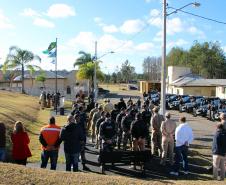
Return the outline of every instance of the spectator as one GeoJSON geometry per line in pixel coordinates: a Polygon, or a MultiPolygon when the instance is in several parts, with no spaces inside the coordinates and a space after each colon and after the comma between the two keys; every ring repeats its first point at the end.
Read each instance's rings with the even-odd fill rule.
{"type": "Polygon", "coordinates": [[[16,164],[25,165],[27,164],[27,158],[30,157],[31,157],[31,153],[29,147],[30,140],[28,136],[27,131],[26,133],[24,127],[22,123],[23,122],[17,121],[14,126],[14,129],[12,134],[11,137],[12,142],[13,146],[12,152],[12,156],[16,163],[16,164]]]}
{"type": "Polygon", "coordinates": [[[92,120],[94,113],[98,111],[98,103],[95,103],[95,107],[90,111],[88,119],[87,130],[90,130],[91,125],[92,121],[92,120]]]}
{"type": "Polygon", "coordinates": [[[177,176],[179,175],[179,171],[181,159],[182,156],[183,164],[184,174],[188,174],[188,160],[187,156],[188,154],[188,150],[189,144],[191,144],[193,140],[193,132],[191,128],[187,122],[186,124],[186,119],[185,117],[181,117],[180,120],[180,125],[176,128],[175,135],[176,144],[175,151],[175,157],[174,170],[169,174],[177,176]]]}
{"type": "Polygon", "coordinates": [[[162,150],[163,150],[162,154],[162,158],[160,163],[161,165],[165,165],[167,154],[169,154],[169,159],[170,165],[173,165],[173,159],[174,141],[174,136],[176,127],[176,123],[172,120],[170,119],[171,117],[170,113],[168,111],[165,115],[166,120],[162,122],[161,126],[162,140],[162,150]]]}
{"type": "Polygon", "coordinates": [[[118,108],[118,104],[114,104],[114,108],[111,112],[111,118],[114,123],[116,122],[116,118],[120,111],[118,108]]]}
{"type": "Polygon", "coordinates": [[[133,105],[133,101],[131,96],[127,102],[127,106],[129,107],[133,105]]]}
{"type": "Polygon", "coordinates": [[[117,115],[116,120],[116,124],[117,138],[117,146],[119,150],[121,148],[122,134],[123,133],[121,125],[122,118],[125,116],[125,110],[127,110],[123,107],[122,107],[119,114],[117,115]]]}
{"type": "Polygon", "coordinates": [[[221,123],[226,131],[226,113],[221,113],[220,115],[221,123]]]}
{"type": "Polygon", "coordinates": [[[164,120],[162,115],[158,114],[159,108],[155,107],[153,110],[154,114],[152,118],[151,119],[151,143],[152,141],[151,150],[153,155],[157,155],[161,156],[162,152],[161,143],[161,136],[162,136],[160,128],[161,126],[162,121],[164,120]]]}
{"type": "MultiPolygon", "coordinates": [[[[216,180],[224,180],[225,176],[225,164],[226,146],[226,130],[224,129],[224,125],[221,123],[217,125],[217,130],[214,136],[213,141],[212,147],[213,159],[213,178],[216,180]],[[220,170],[220,177],[218,177],[219,172],[220,170]]],[[[224,118],[222,119],[226,118],[226,114],[222,113],[221,115],[221,119],[224,118]]]]}
{"type": "Polygon", "coordinates": [[[4,123],[0,122],[0,160],[2,163],[5,159],[6,153],[6,128],[4,123]]]}
{"type": "Polygon", "coordinates": [[[79,116],[81,116],[77,113],[74,117],[71,115],[68,116],[68,118],[67,125],[64,126],[61,131],[60,136],[60,140],[59,145],[60,143],[60,142],[64,141],[64,148],[66,163],[66,171],[71,171],[71,166],[73,166],[73,171],[76,172],[78,171],[78,168],[79,154],[81,150],[81,145],[84,141],[84,134],[81,127],[79,123],[80,120],[79,116]]]}
{"type": "Polygon", "coordinates": [[[41,128],[40,134],[39,136],[39,140],[42,146],[41,161],[41,168],[46,168],[48,163],[49,157],[50,159],[51,166],[50,169],[52,170],[56,170],[58,157],[58,153],[59,147],[58,148],[59,136],[61,130],[60,127],[55,124],[55,117],[52,116],[49,120],[49,124],[41,128]]]}

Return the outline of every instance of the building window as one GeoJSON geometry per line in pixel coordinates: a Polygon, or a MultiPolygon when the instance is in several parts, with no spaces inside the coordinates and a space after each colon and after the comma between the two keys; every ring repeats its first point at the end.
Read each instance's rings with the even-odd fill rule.
{"type": "Polygon", "coordinates": [[[67,86],[67,94],[71,94],[71,90],[70,86],[67,86]]]}

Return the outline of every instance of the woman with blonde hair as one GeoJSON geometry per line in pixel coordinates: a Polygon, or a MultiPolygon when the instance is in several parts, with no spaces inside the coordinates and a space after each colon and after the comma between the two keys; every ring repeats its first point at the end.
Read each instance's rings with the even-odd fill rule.
{"type": "Polygon", "coordinates": [[[29,157],[31,157],[31,153],[29,147],[30,140],[26,131],[25,130],[23,125],[22,122],[18,121],[17,121],[14,126],[14,129],[12,134],[11,137],[12,142],[13,146],[12,152],[12,156],[16,163],[22,165],[26,165],[28,156],[29,157]]]}

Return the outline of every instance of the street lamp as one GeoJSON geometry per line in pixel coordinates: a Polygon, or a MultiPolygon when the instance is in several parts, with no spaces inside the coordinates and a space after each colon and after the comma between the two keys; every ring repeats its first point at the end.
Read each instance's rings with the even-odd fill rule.
{"type": "Polygon", "coordinates": [[[112,51],[105,53],[99,57],[97,59],[97,41],[95,41],[95,55],[94,59],[95,63],[93,64],[95,64],[94,69],[94,99],[96,102],[98,93],[97,84],[97,73],[96,75],[97,69],[97,63],[96,65],[97,61],[98,60],[105,56],[109,54],[112,54],[116,52],[112,51]]]}
{"type": "Polygon", "coordinates": [[[188,6],[193,5],[195,7],[199,7],[201,3],[195,2],[187,4],[184,6],[180,8],[179,8],[172,12],[167,14],[166,10],[167,6],[166,0],[163,0],[163,33],[162,50],[162,57],[161,74],[161,100],[160,109],[163,116],[165,113],[165,104],[166,86],[166,20],[167,16],[172,15],[170,14],[176,13],[181,10],[188,6]]]}

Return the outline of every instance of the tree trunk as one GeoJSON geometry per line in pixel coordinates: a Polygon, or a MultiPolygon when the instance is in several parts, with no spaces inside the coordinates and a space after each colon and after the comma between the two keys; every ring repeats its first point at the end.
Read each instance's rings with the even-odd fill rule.
{"type": "Polygon", "coordinates": [[[25,94],[24,85],[24,65],[22,61],[22,76],[21,80],[22,84],[22,93],[25,94]]]}

